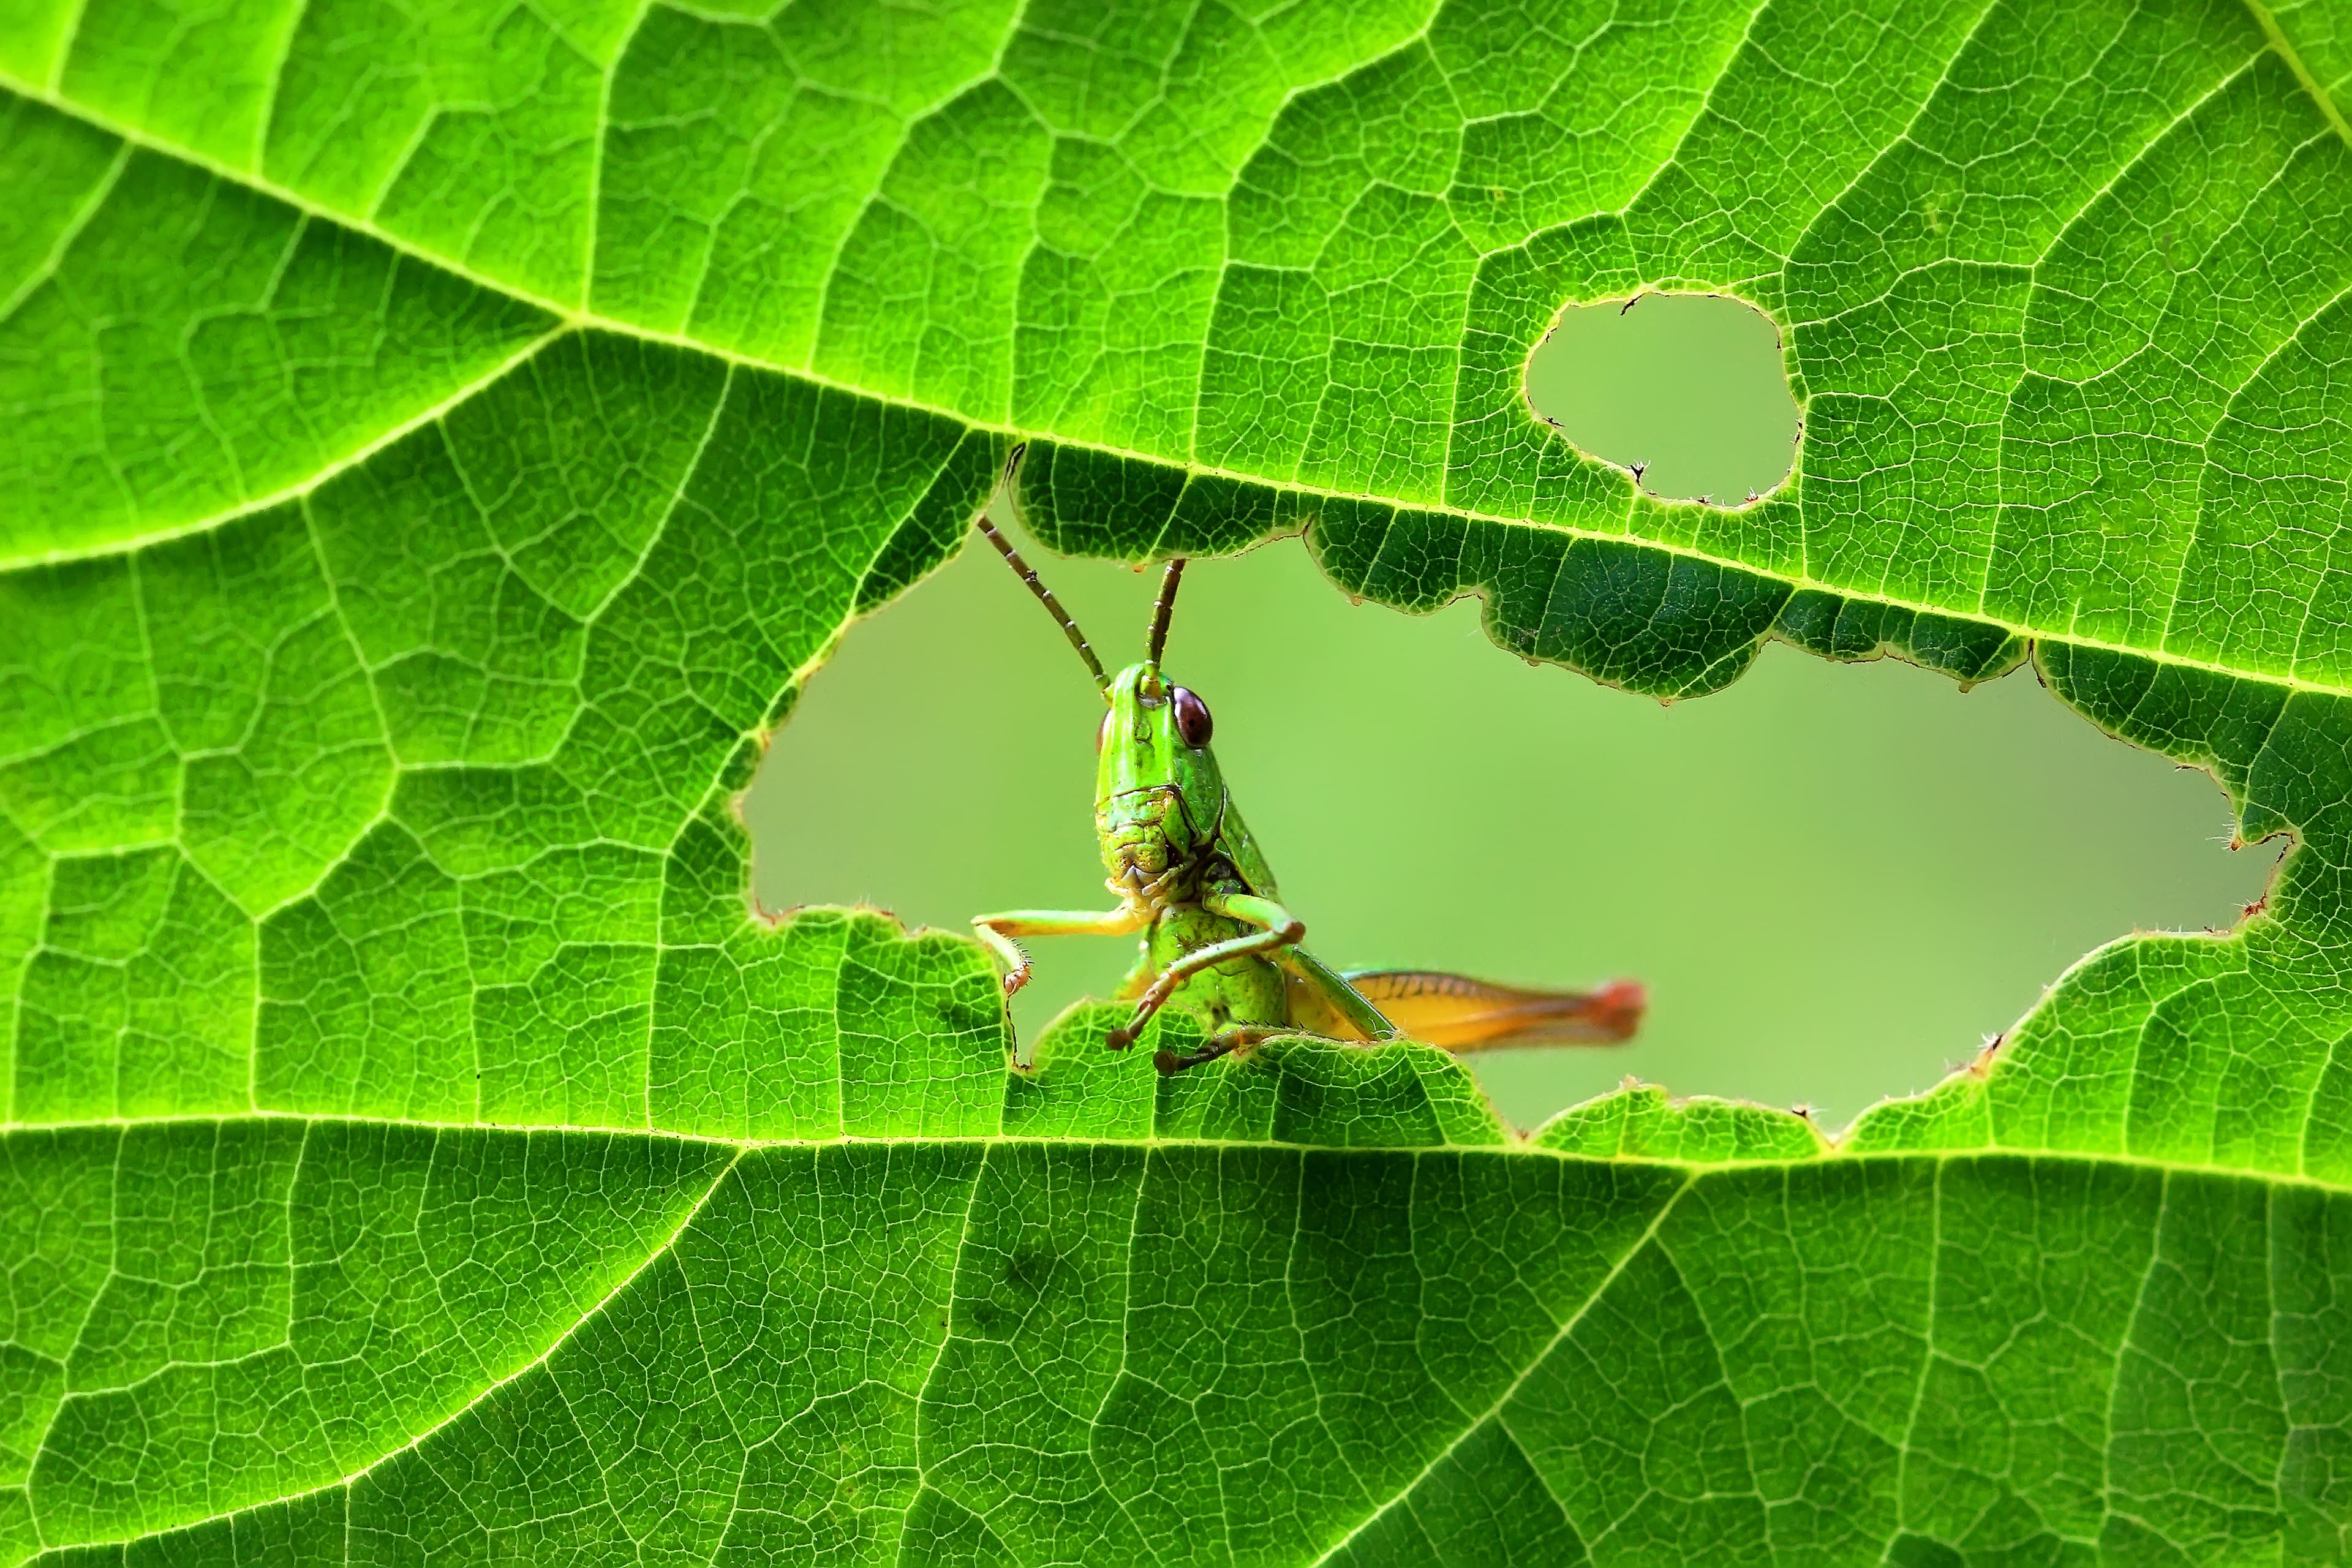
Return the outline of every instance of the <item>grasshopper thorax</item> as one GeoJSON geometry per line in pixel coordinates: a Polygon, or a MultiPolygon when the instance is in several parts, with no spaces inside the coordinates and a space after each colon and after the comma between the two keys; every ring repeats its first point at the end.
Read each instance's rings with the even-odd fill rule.
{"type": "Polygon", "coordinates": [[[1113,678],[1107,691],[1109,706],[1098,733],[1097,824],[1099,846],[1110,883],[1121,897],[1153,909],[1193,901],[1202,871],[1211,858],[1227,801],[1225,787],[1209,744],[1211,728],[1208,709],[1194,693],[1164,681],[1155,663],[1129,666],[1113,678]]]}

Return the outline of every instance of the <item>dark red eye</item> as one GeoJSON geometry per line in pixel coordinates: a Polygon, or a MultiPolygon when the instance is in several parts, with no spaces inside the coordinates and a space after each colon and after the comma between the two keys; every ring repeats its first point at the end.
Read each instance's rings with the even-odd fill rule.
{"type": "Polygon", "coordinates": [[[1210,742],[1213,731],[1213,720],[1207,705],[1189,689],[1175,687],[1171,691],[1174,721],[1180,736],[1187,746],[1196,749],[1206,747],[1210,742]]]}
{"type": "Polygon", "coordinates": [[[1095,743],[1097,753],[1102,750],[1107,742],[1114,716],[1111,711],[1107,710],[1098,727],[1095,743]]]}

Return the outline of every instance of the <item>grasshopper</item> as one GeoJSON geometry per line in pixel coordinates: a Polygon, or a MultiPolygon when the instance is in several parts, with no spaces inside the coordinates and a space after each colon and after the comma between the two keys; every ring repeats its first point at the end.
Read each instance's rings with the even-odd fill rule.
{"type": "Polygon", "coordinates": [[[1268,863],[1244,823],[1212,752],[1213,717],[1198,693],[1165,679],[1160,663],[1185,560],[1171,559],[1159,584],[1142,661],[1109,675],[1073,618],[984,513],[976,524],[1065,632],[1108,703],[1097,734],[1096,826],[1108,888],[1119,903],[1103,913],[1029,909],[974,917],[976,931],[1005,965],[1002,986],[1007,1001],[1029,981],[1032,964],[1015,938],[1066,934],[1141,935],[1141,955],[1116,994],[1136,1004],[1129,1021],[1106,1035],[1110,1048],[1126,1050],[1158,1010],[1175,1000],[1205,1016],[1213,1031],[1202,1048],[1184,1055],[1162,1049],[1154,1058],[1158,1071],[1171,1075],[1277,1035],[1301,1034],[1358,1043],[1411,1037],[1457,1051],[1515,1045],[1623,1042],[1634,1032],[1646,1002],[1640,985],[1622,980],[1588,994],[1521,990],[1448,973],[1411,970],[1337,972],[1304,950],[1305,924],[1281,903],[1268,863]]]}

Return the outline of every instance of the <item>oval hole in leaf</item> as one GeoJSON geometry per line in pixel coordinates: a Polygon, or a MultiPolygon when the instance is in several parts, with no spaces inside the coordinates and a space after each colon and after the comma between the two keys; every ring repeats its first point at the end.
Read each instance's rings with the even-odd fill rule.
{"type": "Polygon", "coordinates": [[[1570,306],[1528,360],[1526,388],[1531,406],[1580,450],[1619,467],[1638,470],[1642,487],[1661,498],[1736,506],[1777,488],[1791,470],[1801,416],[1784,371],[1780,332],[1769,320],[1744,301],[1720,295],[1642,294],[1632,300],[1570,306]]]}
{"type": "MultiPolygon", "coordinates": [[[[1509,657],[1488,642],[1468,601],[1422,618],[1347,603],[1295,541],[1190,569],[1168,647],[1168,668],[1215,707],[1217,756],[1317,954],[1340,966],[1437,966],[1512,983],[1570,986],[1630,975],[1648,984],[1653,1005],[1641,1038],[1624,1048],[1503,1051],[1470,1059],[1506,1117],[1525,1128],[1633,1074],[1673,1090],[1818,1105],[1833,1130],[1879,1098],[1925,1089],[2013,1022],[2085,950],[2136,929],[2225,928],[2263,890],[2281,845],[2230,854],[2228,804],[2210,778],[2100,734],[2021,671],[1962,692],[1949,679],[1891,660],[1845,667],[1775,645],[1730,689],[1668,707],[1509,657]]],[[[1109,908],[1091,826],[1098,695],[1059,631],[989,548],[980,543],[850,634],[794,708],[744,803],[762,907],[864,900],[960,934],[989,910],[1109,908]]],[[[1155,576],[1035,550],[1034,562],[1113,667],[1139,657],[1155,576]]],[[[1013,1008],[1024,1041],[1082,994],[1108,995],[1135,956],[1129,938],[1033,941],[1034,979],[1013,1008]]]]}

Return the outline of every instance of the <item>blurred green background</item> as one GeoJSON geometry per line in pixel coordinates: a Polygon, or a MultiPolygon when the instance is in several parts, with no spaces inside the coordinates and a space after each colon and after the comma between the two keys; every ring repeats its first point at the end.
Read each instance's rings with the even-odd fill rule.
{"type": "MultiPolygon", "coordinates": [[[[1634,976],[1650,987],[1651,1015],[1633,1045],[1497,1053],[1472,1059],[1500,1110],[1524,1127],[1633,1075],[1674,1090],[1814,1105],[1834,1130],[1878,1098],[1922,1089],[2011,1024],[2074,958],[2129,930],[2226,927],[2268,879],[2273,849],[2227,850],[2228,805],[2213,781],[2099,734],[2021,672],[1964,693],[1944,678],[1890,661],[1838,667],[1776,645],[1728,691],[1668,707],[1505,655],[1484,637],[1473,601],[1420,618],[1348,603],[1291,540],[1189,572],[1166,661],[1215,711],[1217,755],[1317,953],[1338,964],[1430,966],[1543,986],[1634,976]]],[[[1097,695],[1062,636],[984,542],[973,540],[956,561],[850,633],[778,735],[745,803],[761,905],[862,901],[956,931],[975,912],[1017,907],[1108,907],[1090,826],[1097,695]]],[[[1770,323],[1734,300],[1659,296],[1570,311],[1529,366],[1530,400],[1589,452],[1643,469],[1660,494],[1722,496],[1770,489],[1788,470],[1795,423],[1770,323]]],[[[1113,668],[1138,657],[1154,576],[1034,551],[1036,563],[1113,668]]],[[[1014,1007],[1024,1038],[1079,995],[1106,994],[1133,958],[1127,941],[1074,938],[1035,942],[1036,977],[1014,1007]]]]}

